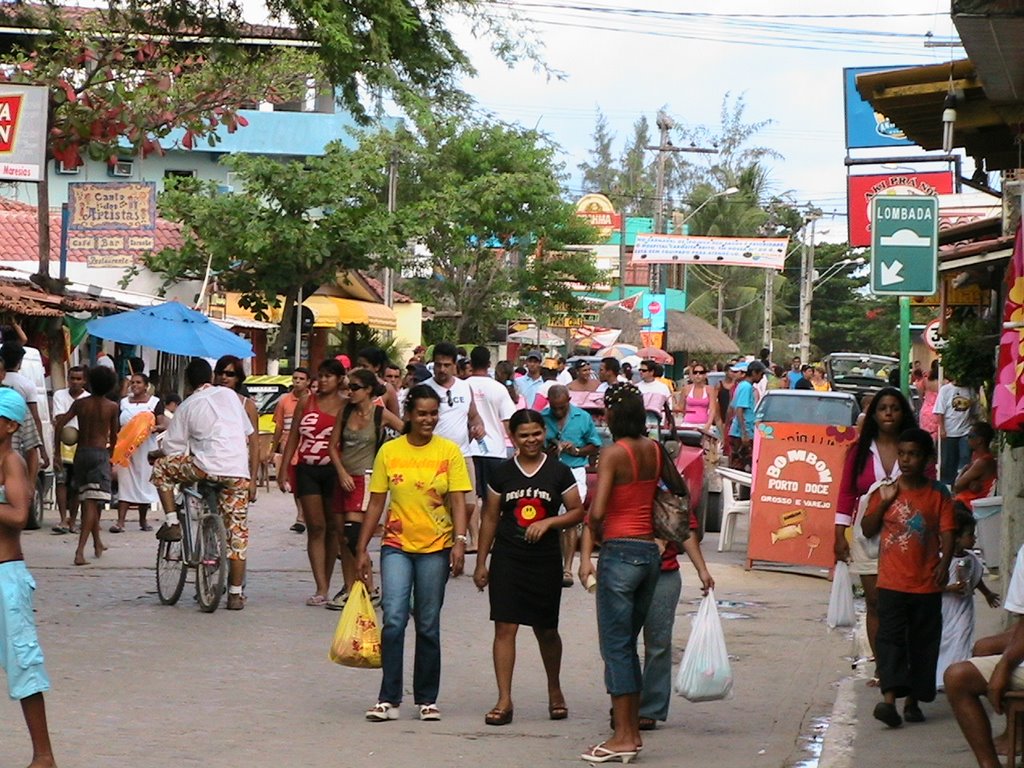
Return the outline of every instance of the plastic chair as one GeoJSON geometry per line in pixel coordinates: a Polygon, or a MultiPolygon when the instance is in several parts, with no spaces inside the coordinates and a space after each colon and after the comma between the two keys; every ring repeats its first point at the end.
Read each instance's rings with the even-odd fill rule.
{"type": "Polygon", "coordinates": [[[717,466],[716,471],[723,479],[721,495],[722,511],[722,522],[717,551],[721,552],[731,550],[737,517],[750,514],[751,500],[740,500],[733,484],[750,486],[752,482],[752,474],[738,470],[717,466]]]}

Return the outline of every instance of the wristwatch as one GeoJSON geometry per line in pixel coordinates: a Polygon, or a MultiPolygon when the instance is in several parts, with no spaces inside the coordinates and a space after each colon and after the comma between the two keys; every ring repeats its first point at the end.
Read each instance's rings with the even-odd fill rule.
{"type": "Polygon", "coordinates": [[[468,545],[469,541],[469,536],[466,534],[456,534],[454,537],[455,541],[468,545]]]}

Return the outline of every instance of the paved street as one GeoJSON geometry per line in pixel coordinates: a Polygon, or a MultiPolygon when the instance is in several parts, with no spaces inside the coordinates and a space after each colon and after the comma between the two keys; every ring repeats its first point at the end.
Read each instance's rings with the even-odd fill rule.
{"type": "MultiPolygon", "coordinates": [[[[383,766],[516,765],[547,766],[579,764],[579,751],[607,736],[608,701],[603,688],[592,597],[577,586],[563,594],[562,628],[565,650],[563,685],[571,712],[568,721],[548,721],[540,659],[530,633],[521,634],[514,690],[516,721],[504,729],[484,726],[483,716],[495,699],[486,600],[465,576],[450,584],[443,618],[444,666],[440,703],[445,718],[439,723],[419,723],[407,703],[398,722],[375,724],[364,721],[362,712],[375,701],[380,672],[340,668],[325,657],[338,614],[302,605],[311,590],[303,537],[290,532],[292,504],[275,491],[263,492],[253,512],[248,608],[242,613],[201,614],[190,599],[190,586],[178,607],[162,607],[156,599],[153,568],[156,545],[152,533],[103,534],[110,548],[99,563],[73,568],[73,537],[50,535],[49,528],[25,534],[25,551],[39,588],[35,596],[40,633],[54,687],[47,700],[56,756],[64,768],[199,765],[209,768],[241,766],[383,766]]],[[[828,633],[823,622],[829,583],[819,578],[760,570],[744,572],[741,549],[746,533],[739,531],[736,551],[715,555],[716,534],[705,541],[720,600],[739,603],[725,608],[728,649],[734,657],[735,695],[730,701],[695,705],[675,697],[667,725],[648,735],[640,762],[645,765],[783,766],[814,765],[810,737],[831,713],[839,679],[849,674],[850,634],[828,633]]],[[[18,707],[9,701],[0,720],[0,767],[28,764],[29,746],[18,707]]],[[[678,609],[675,649],[678,662],[696,606],[695,574],[684,560],[684,597],[678,609]]]]}

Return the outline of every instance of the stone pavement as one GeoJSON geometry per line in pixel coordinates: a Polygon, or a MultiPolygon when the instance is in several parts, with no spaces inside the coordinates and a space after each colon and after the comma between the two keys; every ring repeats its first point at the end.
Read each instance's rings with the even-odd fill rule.
{"type": "MultiPolygon", "coordinates": [[[[548,721],[543,671],[532,633],[521,632],[514,686],[515,722],[502,728],[484,726],[483,716],[495,700],[487,601],[466,576],[450,582],[442,621],[443,659],[440,723],[419,723],[408,702],[398,722],[368,723],[362,713],[375,701],[380,672],[337,667],[326,656],[338,614],[302,604],[312,589],[303,537],[290,532],[293,503],[275,490],[263,492],[253,510],[247,610],[203,615],[192,603],[190,585],[177,607],[160,606],[154,591],[155,538],[131,525],[124,535],[103,534],[110,549],[99,562],[73,568],[74,537],[50,535],[49,528],[24,534],[27,561],[37,580],[37,619],[53,685],[47,704],[56,757],[63,768],[156,768],[169,765],[213,768],[341,765],[347,768],[405,766],[580,766],[579,752],[608,735],[608,707],[597,644],[593,597],[578,586],[564,592],[561,629],[564,644],[563,685],[571,715],[567,721],[548,721]]],[[[674,697],[668,723],[648,735],[638,764],[654,766],[813,766],[854,651],[852,633],[828,632],[823,622],[830,585],[822,578],[770,570],[743,571],[745,530],[739,530],[734,552],[717,554],[715,533],[705,541],[705,552],[717,583],[736,683],[733,699],[696,705],[674,697]]],[[[905,757],[904,738],[921,738],[923,751],[945,762],[960,739],[948,713],[923,726],[880,737],[870,716],[873,693],[854,681],[852,711],[868,717],[855,728],[829,730],[856,737],[830,745],[831,758],[858,765],[883,765],[873,757],[887,743],[905,757]]],[[[0,711],[0,767],[27,765],[30,747],[18,706],[9,701],[0,711]]],[[[694,571],[683,557],[684,593],[677,612],[674,655],[677,665],[699,600],[694,571]]],[[[411,629],[407,646],[407,691],[411,676],[411,629]]]]}

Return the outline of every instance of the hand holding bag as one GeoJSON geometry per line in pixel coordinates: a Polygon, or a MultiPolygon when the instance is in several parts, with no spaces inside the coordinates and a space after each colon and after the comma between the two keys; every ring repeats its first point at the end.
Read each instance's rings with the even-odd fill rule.
{"type": "Polygon", "coordinates": [[[827,624],[830,630],[839,627],[851,627],[855,625],[856,621],[851,578],[848,565],[845,561],[839,560],[835,566],[827,615],[827,624]]]}
{"type": "Polygon", "coordinates": [[[703,599],[692,625],[691,631],[675,682],[676,693],[692,702],[720,700],[728,697],[732,689],[733,679],[721,622],[718,614],[713,589],[703,599]]]}
{"type": "Polygon", "coordinates": [[[381,668],[381,633],[376,621],[376,616],[364,583],[360,581],[356,581],[339,619],[329,653],[330,660],[340,665],[359,668],[381,668]]]}
{"type": "Polygon", "coordinates": [[[658,449],[661,453],[661,469],[660,480],[652,505],[653,528],[656,537],[680,544],[690,536],[690,508],[688,487],[664,446],[658,443],[658,449]]]}

